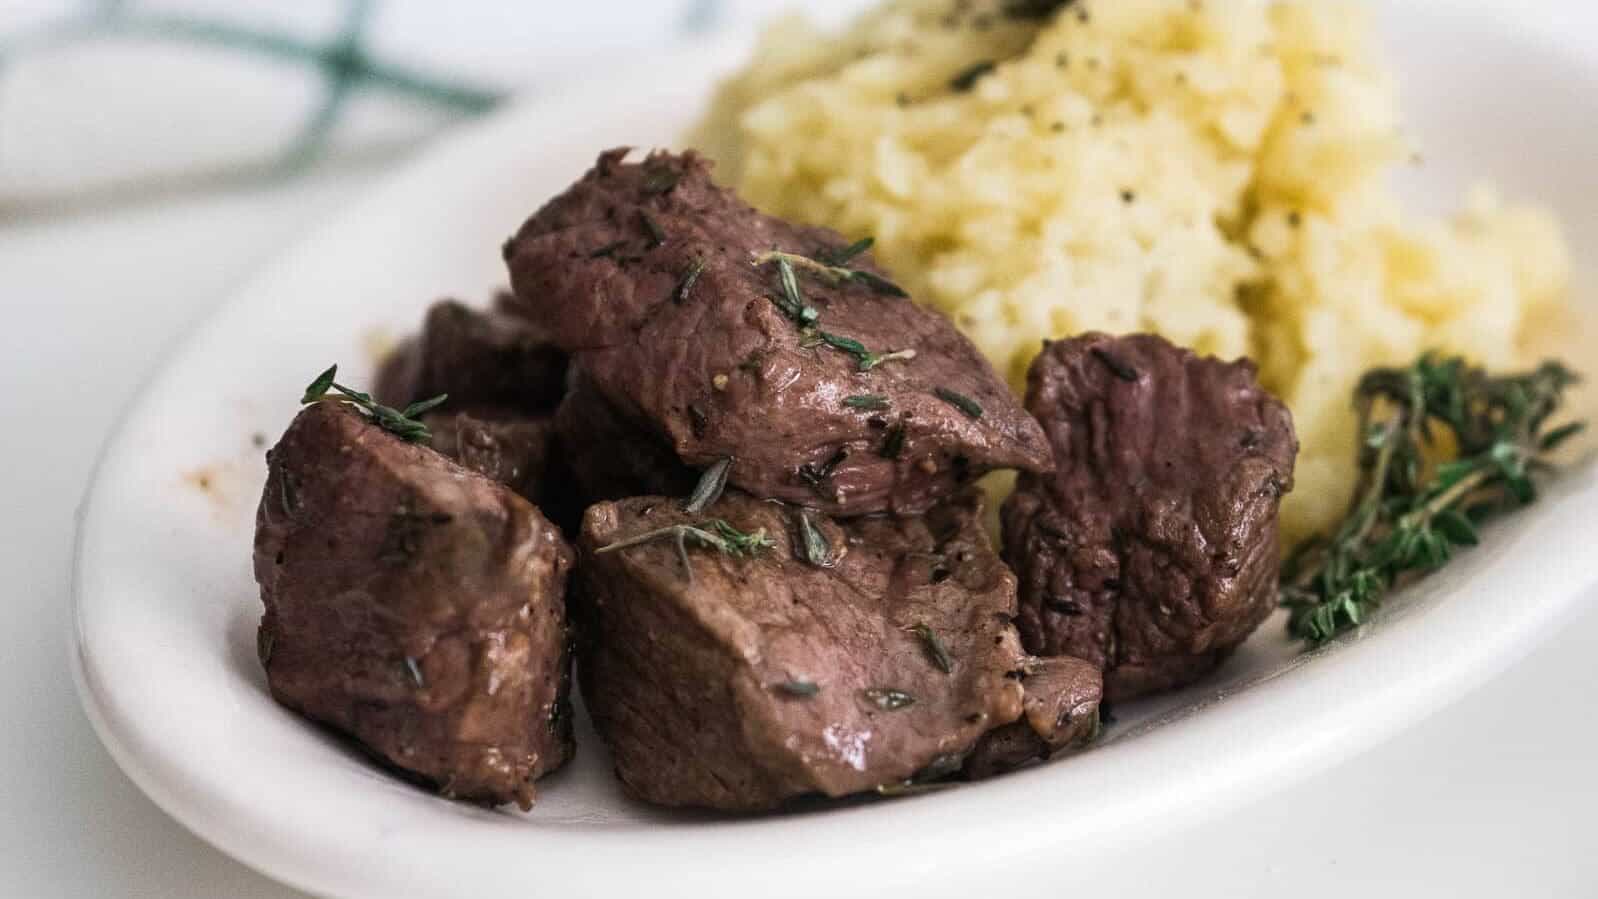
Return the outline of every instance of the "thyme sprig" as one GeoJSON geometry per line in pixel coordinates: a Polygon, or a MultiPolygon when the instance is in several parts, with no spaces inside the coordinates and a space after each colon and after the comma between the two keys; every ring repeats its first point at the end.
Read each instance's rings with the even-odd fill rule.
{"type": "MultiPolygon", "coordinates": [[[[900,298],[907,298],[909,293],[891,281],[868,270],[847,268],[842,265],[798,254],[773,250],[756,256],[754,261],[757,266],[776,262],[780,265],[784,263],[793,270],[806,272],[830,286],[840,286],[851,283],[863,285],[877,293],[900,298]]],[[[862,241],[828,257],[829,261],[843,257],[847,262],[870,246],[862,241]]]]}
{"type": "Polygon", "coordinates": [[[1355,400],[1361,422],[1360,477],[1350,512],[1331,537],[1317,537],[1296,547],[1283,567],[1282,604],[1291,611],[1288,632],[1314,646],[1366,621],[1401,577],[1433,571],[1448,562],[1457,549],[1478,543],[1477,526],[1490,518],[1534,501],[1538,493],[1531,474],[1550,467],[1549,454],[1583,429],[1581,423],[1546,429],[1578,376],[1553,360],[1528,373],[1496,377],[1459,359],[1427,354],[1407,368],[1380,368],[1367,373],[1356,389],[1355,400]]]}
{"type": "Polygon", "coordinates": [[[604,554],[661,540],[669,540],[673,542],[686,577],[692,583],[693,573],[687,550],[689,544],[717,551],[730,557],[751,558],[775,545],[762,527],[748,534],[722,519],[711,519],[695,524],[678,524],[652,530],[599,547],[593,551],[597,554],[604,554]]]}
{"type": "Polygon", "coordinates": [[[945,645],[934,630],[925,623],[918,622],[906,628],[908,632],[913,633],[921,642],[925,653],[929,661],[940,671],[945,674],[952,674],[954,665],[953,660],[945,645]]]}
{"type": "Polygon", "coordinates": [[[863,373],[868,372],[888,362],[914,360],[918,353],[913,349],[907,349],[880,353],[868,350],[859,340],[818,329],[814,334],[815,340],[849,354],[855,358],[858,370],[863,373]]]}
{"type": "MultiPolygon", "coordinates": [[[[882,352],[871,351],[857,339],[823,330],[819,326],[820,312],[806,300],[799,284],[798,272],[803,269],[833,286],[851,282],[861,283],[880,293],[903,297],[908,295],[891,282],[867,271],[849,269],[798,254],[773,251],[754,256],[754,264],[758,266],[776,263],[782,295],[769,298],[801,331],[801,346],[808,348],[824,344],[854,356],[859,372],[868,372],[887,362],[912,360],[917,356],[913,349],[882,352]]],[[[872,241],[868,238],[832,253],[827,258],[847,261],[870,247],[872,241]]]]}
{"type": "Polygon", "coordinates": [[[432,398],[412,403],[400,410],[377,403],[369,394],[352,389],[336,382],[338,365],[334,364],[319,375],[306,389],[301,399],[302,406],[322,401],[331,392],[339,394],[342,401],[363,411],[377,426],[409,442],[426,443],[431,440],[431,431],[419,417],[444,403],[448,398],[448,394],[441,394],[432,398]]]}

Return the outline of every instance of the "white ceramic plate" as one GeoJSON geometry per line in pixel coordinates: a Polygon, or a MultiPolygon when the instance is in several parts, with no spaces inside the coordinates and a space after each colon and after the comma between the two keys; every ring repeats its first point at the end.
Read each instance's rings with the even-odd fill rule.
{"type": "MultiPolygon", "coordinates": [[[[261,447],[289,422],[304,383],[335,359],[356,383],[367,381],[376,338],[413,328],[426,302],[447,292],[478,301],[503,280],[498,245],[532,209],[583,171],[601,147],[669,143],[696,116],[714,76],[742,58],[742,41],[696,49],[587,82],[558,98],[515,109],[437,149],[234,297],[164,365],[109,445],[83,511],[76,568],[76,663],[80,692],[99,733],[128,774],[166,810],[224,851],[284,881],[325,894],[350,897],[542,894],[571,897],[647,890],[650,896],[830,896],[846,883],[881,896],[971,895],[1003,870],[1020,882],[1160,827],[1195,822],[1364,747],[1477,685],[1525,651],[1598,580],[1592,555],[1598,476],[1590,467],[1565,477],[1536,509],[1492,530],[1486,545],[1404,595],[1367,629],[1310,656],[1298,655],[1273,620],[1215,678],[1186,692],[1118,710],[1120,722],[1092,752],[986,783],[924,797],[746,820],[663,814],[626,801],[611,780],[601,746],[582,732],[578,761],[540,784],[540,802],[530,815],[484,810],[431,797],[378,771],[344,745],[273,704],[256,660],[254,634],[260,608],[249,565],[253,512],[264,474],[261,447]]],[[[1598,98],[1598,68],[1567,47],[1515,38],[1494,23],[1423,12],[1432,6],[1409,4],[1388,23],[1431,164],[1407,186],[1421,202],[1458,194],[1458,173],[1498,173],[1509,190],[1559,205],[1580,255],[1598,251],[1598,132],[1588,126],[1598,98]]]]}

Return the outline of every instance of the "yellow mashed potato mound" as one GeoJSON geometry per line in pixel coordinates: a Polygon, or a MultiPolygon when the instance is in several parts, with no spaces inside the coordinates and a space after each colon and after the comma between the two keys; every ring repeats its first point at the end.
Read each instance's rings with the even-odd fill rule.
{"type": "Polygon", "coordinates": [[[1414,156],[1400,133],[1395,89],[1364,8],[1320,0],[1080,0],[1049,18],[1020,14],[1044,4],[1012,0],[891,0],[834,36],[793,18],[772,25],[747,69],[724,86],[692,142],[719,160],[718,177],[768,212],[876,238],[876,255],[914,295],[950,315],[1019,389],[1042,340],[1090,330],[1153,331],[1204,353],[1256,358],[1266,384],[1290,404],[1302,443],[1297,487],[1283,510],[1290,539],[1330,526],[1342,515],[1353,480],[1354,417],[1349,397],[1358,377],[1371,366],[1406,363],[1428,348],[1460,352],[1494,368],[1526,364],[1528,330],[1565,307],[1570,261],[1558,224],[1544,210],[1504,206],[1484,188],[1447,221],[1416,217],[1399,208],[1386,178],[1414,156]]]}

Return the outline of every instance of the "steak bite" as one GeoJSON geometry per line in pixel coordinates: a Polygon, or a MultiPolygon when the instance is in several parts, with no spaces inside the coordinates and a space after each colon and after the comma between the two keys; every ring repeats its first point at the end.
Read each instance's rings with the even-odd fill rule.
{"type": "Polygon", "coordinates": [[[565,390],[566,355],[542,336],[523,319],[503,312],[506,301],[502,295],[493,309],[480,310],[454,300],[441,300],[429,308],[420,334],[400,344],[382,364],[373,393],[380,402],[399,408],[411,402],[448,393],[452,408],[484,405],[501,407],[524,414],[551,412],[565,390]]]}
{"type": "Polygon", "coordinates": [[[1091,661],[1104,669],[1106,698],[1121,699],[1187,684],[1215,666],[1253,631],[1276,607],[1279,549],[1277,512],[1282,496],[1292,488],[1297,443],[1288,409],[1256,383],[1254,364],[1202,358],[1151,335],[1116,338],[1095,334],[1049,344],[1030,369],[1027,408],[1043,423],[1058,467],[1049,475],[1023,474],[1003,510],[1004,552],[1020,579],[1018,628],[1028,649],[1041,656],[1067,655],[1091,661]]]}
{"type": "Polygon", "coordinates": [[[703,515],[688,515],[678,499],[636,498],[591,506],[584,519],[577,593],[582,619],[579,671],[586,704],[629,793],[654,804],[762,811],[803,795],[841,796],[904,783],[925,771],[952,772],[985,732],[1023,716],[1022,669],[1027,665],[1012,624],[1014,577],[987,544],[979,496],[969,491],[919,519],[860,518],[839,524],[812,513],[730,492],[703,515]],[[672,528],[698,525],[714,540],[688,535],[684,553],[672,528]]]}
{"type": "Polygon", "coordinates": [[[653,495],[686,495],[695,487],[696,474],[679,460],[668,444],[655,438],[646,425],[628,419],[624,413],[606,399],[579,372],[554,416],[554,431],[559,444],[577,450],[565,453],[563,461],[572,479],[574,491],[587,502],[653,495]]]}
{"type": "Polygon", "coordinates": [[[942,316],[909,300],[865,254],[829,229],[796,226],[759,213],[710,181],[709,163],[697,155],[655,153],[639,164],[623,163],[624,149],[602,153],[594,169],[530,218],[504,248],[516,296],[515,309],[570,354],[585,380],[615,411],[692,469],[733,457],[732,484],[755,495],[809,505],[835,515],[923,512],[988,470],[999,468],[1048,469],[1051,455],[1041,432],[974,346],[942,316]]]}
{"type": "Polygon", "coordinates": [[[257,516],[253,567],[265,607],[257,643],[273,697],[286,706],[353,737],[376,757],[454,798],[531,807],[534,779],[560,766],[572,753],[567,627],[564,594],[573,551],[539,511],[505,486],[459,466],[432,449],[400,440],[341,402],[326,399],[303,410],[268,456],[269,475],[257,516]]]}
{"type": "MultiPolygon", "coordinates": [[[[381,365],[373,395],[380,402],[402,410],[409,403],[447,393],[449,402],[444,411],[429,412],[421,418],[433,433],[432,447],[467,467],[506,484],[537,505],[568,503],[560,478],[549,470],[555,453],[552,415],[566,388],[567,358],[524,320],[503,312],[508,295],[502,293],[491,310],[479,310],[449,299],[430,306],[420,333],[401,344],[381,365]]],[[[574,524],[581,508],[567,514],[568,523],[574,524]]]]}

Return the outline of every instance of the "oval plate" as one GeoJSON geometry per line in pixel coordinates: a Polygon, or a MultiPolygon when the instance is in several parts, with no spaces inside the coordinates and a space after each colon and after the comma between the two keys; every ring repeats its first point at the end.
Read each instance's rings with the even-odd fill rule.
{"type": "MultiPolygon", "coordinates": [[[[1299,655],[1274,619],[1217,675],[1194,689],[1116,710],[1120,720],[1092,752],[985,783],[926,796],[743,820],[657,812],[624,799],[595,736],[580,732],[579,760],[543,782],[532,814],[490,811],[437,799],[380,772],[347,746],[273,703],[254,653],[259,604],[249,565],[254,508],[264,476],[262,449],[289,422],[306,381],[337,359],[355,384],[369,381],[375,345],[415,326],[426,303],[446,293],[481,302],[504,279],[498,246],[526,216],[612,145],[669,144],[696,116],[715,77],[740,62],[749,44],[743,39],[694,48],[573,87],[563,96],[512,109],[440,146],[235,296],[167,362],[109,443],[82,513],[76,567],[75,675],[90,718],[122,768],[165,810],[229,854],[281,880],[322,894],[355,897],[521,894],[608,895],[646,888],[650,896],[808,896],[869,884],[875,895],[971,895],[1002,870],[1018,881],[1068,870],[1073,860],[1165,827],[1193,823],[1364,748],[1486,680],[1523,653],[1598,580],[1591,559],[1598,478],[1591,466],[1565,476],[1535,509],[1491,530],[1485,545],[1398,598],[1366,629],[1310,655],[1299,655]]],[[[1586,127],[1594,103],[1595,67],[1568,48],[1512,37],[1492,23],[1425,11],[1445,4],[1405,4],[1388,25],[1433,164],[1405,186],[1422,203],[1458,194],[1452,173],[1503,172],[1512,191],[1561,202],[1578,250],[1594,248],[1598,132],[1586,127]]]]}

